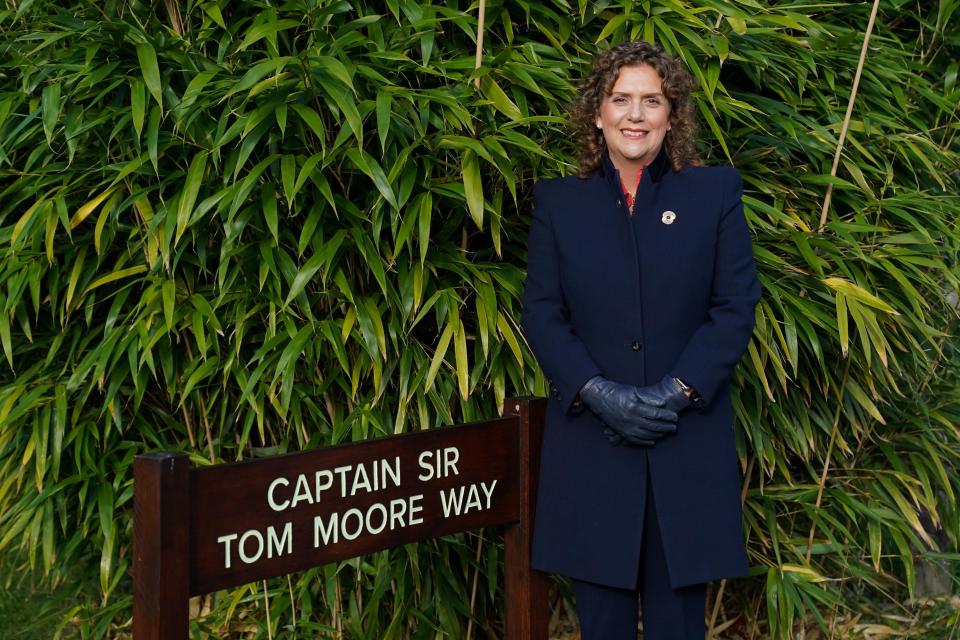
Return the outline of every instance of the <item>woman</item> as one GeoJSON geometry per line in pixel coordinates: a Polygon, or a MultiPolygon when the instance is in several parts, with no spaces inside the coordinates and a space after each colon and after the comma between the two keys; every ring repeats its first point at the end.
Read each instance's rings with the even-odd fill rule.
{"type": "Polygon", "coordinates": [[[583,640],[636,640],[639,594],[646,640],[703,640],[706,582],[748,572],[741,527],[740,484],[728,381],[752,334],[754,306],[761,296],[741,200],[742,182],[735,168],[703,167],[694,147],[695,123],[689,95],[694,81],[678,61],[646,42],[625,42],[598,56],[571,109],[580,147],[579,175],[543,181],[535,186],[523,314],[524,332],[551,386],[543,443],[533,553],[535,568],[572,577],[583,640]]]}

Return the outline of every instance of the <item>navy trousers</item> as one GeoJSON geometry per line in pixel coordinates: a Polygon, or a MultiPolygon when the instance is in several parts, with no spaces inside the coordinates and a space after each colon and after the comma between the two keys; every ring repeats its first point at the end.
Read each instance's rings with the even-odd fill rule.
{"type": "Polygon", "coordinates": [[[662,540],[657,522],[656,511],[650,479],[648,474],[639,584],[636,590],[621,589],[577,580],[573,581],[582,640],[637,640],[638,614],[642,602],[644,640],[703,640],[705,633],[705,612],[706,584],[673,589],[670,585],[662,540]]]}

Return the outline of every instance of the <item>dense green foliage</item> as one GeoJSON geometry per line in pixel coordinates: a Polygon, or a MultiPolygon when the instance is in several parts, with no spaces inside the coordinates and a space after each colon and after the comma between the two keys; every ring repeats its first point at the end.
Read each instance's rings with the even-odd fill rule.
{"type": "MultiPolygon", "coordinates": [[[[739,166],[748,186],[745,198],[764,290],[754,340],[735,378],[739,447],[747,485],[745,522],[754,577],[725,586],[725,612],[735,632],[784,637],[806,622],[828,626],[837,614],[877,598],[900,601],[914,592],[913,558],[932,548],[934,529],[946,532],[945,554],[956,553],[960,526],[960,368],[956,355],[957,313],[946,296],[958,289],[960,149],[957,2],[881,4],[837,177],[829,176],[871,6],[774,2],[488,2],[483,67],[474,70],[477,6],[412,0],[181,2],[6,0],[0,15],[0,550],[25,548],[30,567],[51,577],[84,575],[74,621],[92,638],[128,628],[132,459],[137,452],[179,448],[203,465],[492,417],[507,395],[543,392],[543,381],[518,329],[530,187],[540,176],[569,174],[573,150],[562,114],[594,49],[632,36],[655,40],[682,57],[697,76],[707,162],[739,166]],[[827,227],[817,231],[826,185],[835,185],[827,227]]],[[[497,547],[492,532],[411,546],[208,597],[194,629],[256,631],[258,636],[338,630],[355,638],[461,638],[499,628],[497,547]]]]}

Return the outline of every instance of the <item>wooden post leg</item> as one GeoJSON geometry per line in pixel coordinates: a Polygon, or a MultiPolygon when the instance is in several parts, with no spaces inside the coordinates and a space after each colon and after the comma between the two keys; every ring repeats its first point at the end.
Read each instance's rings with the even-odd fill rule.
{"type": "Polygon", "coordinates": [[[135,640],[185,640],[188,636],[189,602],[189,478],[188,456],[183,454],[159,453],[135,457],[134,465],[133,588],[134,592],[133,633],[135,640]]]}
{"type": "Polygon", "coordinates": [[[546,575],[531,568],[531,550],[536,494],[540,457],[540,447],[546,403],[541,399],[507,399],[505,407],[519,415],[520,459],[520,521],[506,526],[504,531],[506,620],[506,640],[547,640],[549,615],[547,593],[548,581],[546,575]]]}

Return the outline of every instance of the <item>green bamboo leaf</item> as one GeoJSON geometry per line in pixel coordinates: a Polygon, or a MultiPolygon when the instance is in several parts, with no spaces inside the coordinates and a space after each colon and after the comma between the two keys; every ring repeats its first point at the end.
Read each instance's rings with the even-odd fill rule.
{"type": "Polygon", "coordinates": [[[304,162],[297,177],[296,182],[291,191],[290,200],[296,197],[296,196],[323,158],[323,154],[318,153],[313,155],[304,162]]]}
{"type": "Polygon", "coordinates": [[[281,157],[281,179],[283,186],[284,196],[287,202],[288,207],[292,207],[294,190],[296,175],[296,159],[294,155],[287,154],[281,157]]]}
{"type": "Polygon", "coordinates": [[[151,110],[148,118],[147,129],[147,143],[148,155],[156,172],[159,166],[159,154],[158,150],[159,136],[159,127],[162,115],[160,107],[154,106],[151,110]]]}
{"type": "Polygon", "coordinates": [[[100,527],[101,532],[106,536],[111,535],[114,525],[113,519],[114,501],[114,493],[113,486],[104,478],[99,484],[97,492],[97,503],[100,527]]]}
{"type": "Polygon", "coordinates": [[[366,308],[373,323],[373,327],[379,349],[385,359],[387,356],[386,335],[380,312],[375,299],[371,297],[367,297],[364,301],[366,308]]]}
{"type": "Polygon", "coordinates": [[[281,57],[271,58],[263,62],[258,63],[249,68],[239,81],[232,85],[228,91],[224,94],[223,99],[227,98],[235,94],[250,90],[255,86],[262,82],[265,77],[271,74],[277,74],[281,68],[289,64],[296,63],[297,59],[291,56],[279,56],[281,57]]]}
{"type": "Polygon", "coordinates": [[[321,55],[313,58],[311,61],[324,69],[345,86],[353,90],[353,81],[350,73],[348,69],[341,61],[334,57],[321,55]]]}
{"type": "Polygon", "coordinates": [[[147,41],[136,46],[137,55],[139,62],[144,82],[150,93],[157,102],[158,107],[162,108],[162,89],[158,62],[156,52],[152,45],[147,41]]]}
{"type": "Polygon", "coordinates": [[[302,293],[306,285],[312,280],[314,276],[324,263],[325,259],[323,253],[318,252],[313,255],[304,265],[302,269],[298,271],[293,281],[289,292],[284,301],[284,307],[288,306],[290,302],[302,293]]]}
{"type": "Polygon", "coordinates": [[[466,200],[470,215],[479,228],[483,229],[484,200],[483,189],[480,176],[479,163],[477,157],[472,151],[468,150],[463,153],[461,168],[466,200]]]}
{"type": "Polygon", "coordinates": [[[288,112],[289,107],[288,107],[287,103],[282,103],[276,107],[274,111],[275,118],[282,135],[285,135],[287,122],[288,112]]]}
{"type": "Polygon", "coordinates": [[[429,248],[432,210],[432,198],[431,194],[428,190],[424,194],[422,199],[418,217],[418,244],[420,252],[420,264],[424,265],[429,248]]]}
{"type": "Polygon", "coordinates": [[[329,268],[348,233],[344,230],[340,230],[328,242],[324,244],[323,248],[312,256],[296,274],[291,285],[291,288],[284,302],[284,308],[295,298],[301,294],[307,283],[311,281],[317,272],[324,266],[329,268]]]}
{"type": "Polygon", "coordinates": [[[189,166],[178,203],[176,222],[176,233],[173,244],[177,244],[188,227],[205,173],[208,153],[204,151],[195,154],[189,166]]]}
{"type": "Polygon", "coordinates": [[[501,336],[507,343],[513,354],[518,366],[522,369],[524,365],[523,355],[518,341],[506,318],[502,313],[498,313],[496,324],[501,336]]]}
{"type": "Polygon", "coordinates": [[[43,211],[41,207],[45,209],[52,209],[52,203],[41,199],[39,199],[30,206],[27,209],[14,226],[10,239],[11,246],[15,246],[17,240],[38,211],[43,215],[43,211]]]}
{"type": "Polygon", "coordinates": [[[380,312],[375,301],[366,297],[356,309],[356,319],[361,331],[366,349],[372,360],[377,361],[386,354],[385,336],[382,321],[380,317],[380,312]]]}
{"type": "Polygon", "coordinates": [[[172,331],[173,327],[176,295],[176,282],[173,280],[165,280],[162,285],[162,299],[165,324],[167,331],[172,331]]]}
{"type": "Polygon", "coordinates": [[[506,94],[493,77],[486,75],[481,80],[481,90],[483,94],[494,106],[498,110],[512,120],[517,121],[522,119],[523,115],[519,108],[506,94]]]}
{"type": "MultiPolygon", "coordinates": [[[[291,107],[300,117],[303,122],[307,124],[317,137],[323,147],[326,137],[326,131],[322,120],[315,110],[308,106],[297,104],[292,104],[291,107]]],[[[322,155],[319,157],[322,159],[322,155]]]]}
{"type": "Polygon", "coordinates": [[[357,233],[352,234],[357,248],[363,257],[366,266],[370,271],[376,280],[384,296],[388,297],[390,294],[387,286],[386,275],[383,264],[383,259],[369,234],[357,233]]]}
{"type": "Polygon", "coordinates": [[[351,148],[347,150],[347,155],[355,166],[366,175],[371,178],[377,189],[394,209],[399,208],[397,202],[394,192],[382,169],[376,160],[361,150],[356,148],[351,148]]]}
{"type": "Polygon", "coordinates": [[[418,215],[424,194],[422,194],[416,198],[411,206],[407,208],[405,212],[401,213],[401,224],[399,229],[396,234],[394,249],[391,255],[395,258],[401,253],[405,245],[410,247],[412,253],[412,245],[411,236],[418,219],[418,215]]]}
{"type": "Polygon", "coordinates": [[[111,213],[121,198],[122,194],[119,191],[114,193],[108,201],[102,208],[94,230],[94,242],[95,250],[99,256],[101,252],[102,237],[104,229],[111,213]]]}
{"type": "Polygon", "coordinates": [[[713,134],[723,150],[726,157],[731,158],[729,150],[726,143],[726,136],[724,130],[717,121],[713,112],[706,103],[697,101],[698,110],[706,121],[710,130],[713,134]]]}
{"type": "Polygon", "coordinates": [[[206,380],[216,371],[219,370],[220,361],[216,355],[196,366],[189,376],[180,393],[181,398],[179,406],[183,404],[197,385],[206,380]]]}
{"type": "Polygon", "coordinates": [[[867,523],[868,529],[868,535],[870,555],[875,570],[879,571],[882,548],[882,537],[879,523],[872,520],[867,523]]]}
{"type": "Polygon", "coordinates": [[[858,404],[862,407],[876,420],[881,424],[886,424],[884,417],[871,399],[870,399],[856,380],[849,378],[846,382],[846,389],[858,404]]]}
{"type": "Polygon", "coordinates": [[[261,208],[269,231],[273,239],[275,244],[279,244],[278,212],[276,191],[272,183],[264,183],[261,188],[261,208]]]}
{"type": "Polygon", "coordinates": [[[115,529],[111,529],[109,534],[105,535],[103,545],[101,551],[99,582],[101,590],[104,594],[109,593],[111,580],[113,572],[113,552],[115,537],[115,529]]]}
{"type": "Polygon", "coordinates": [[[47,143],[51,144],[61,108],[61,86],[59,82],[55,82],[45,85],[42,92],[42,120],[43,128],[47,143]]]}
{"type": "Polygon", "coordinates": [[[723,16],[733,29],[737,35],[744,35],[747,31],[747,27],[746,22],[743,18],[735,16],[723,16]]]}
{"type": "Polygon", "coordinates": [[[227,28],[219,6],[216,2],[208,2],[200,5],[201,9],[219,26],[224,29],[227,28]]]}
{"type": "Polygon", "coordinates": [[[624,28],[628,16],[624,13],[616,13],[606,24],[594,42],[599,43],[606,39],[616,31],[624,28]]]}
{"type": "Polygon", "coordinates": [[[362,120],[355,101],[352,95],[345,91],[341,90],[337,84],[320,77],[319,81],[324,90],[327,103],[331,108],[342,113],[347,122],[349,128],[355,136],[359,147],[363,147],[363,133],[362,120]]]}
{"type": "MultiPolygon", "coordinates": [[[[2,343],[3,350],[9,365],[13,369],[13,345],[11,336],[10,317],[7,312],[0,310],[0,343],[2,343]]],[[[5,299],[0,296],[0,303],[6,303],[5,299]]]]}
{"type": "Polygon", "coordinates": [[[754,366],[754,370],[760,382],[767,397],[772,400],[775,398],[766,375],[764,364],[756,345],[752,339],[748,345],[747,352],[751,362],[754,366]]]}
{"type": "Polygon", "coordinates": [[[392,93],[385,90],[380,90],[377,95],[376,104],[377,129],[382,151],[386,151],[386,144],[389,134],[390,126],[392,118],[391,108],[392,102],[392,93]]]}
{"type": "Polygon", "coordinates": [[[191,325],[198,349],[201,357],[206,357],[208,346],[206,338],[206,331],[204,327],[205,322],[204,318],[200,313],[195,311],[191,317],[191,325]]]}
{"type": "Polygon", "coordinates": [[[253,44],[266,37],[271,40],[275,39],[276,34],[280,32],[297,26],[299,22],[295,20],[277,20],[259,24],[250,28],[246,33],[244,39],[238,47],[236,51],[241,52],[248,48],[253,44]]]}
{"type": "Polygon", "coordinates": [[[197,74],[193,77],[185,90],[180,102],[176,107],[175,110],[179,117],[183,117],[186,112],[190,111],[198,98],[203,94],[203,90],[216,75],[216,71],[204,71],[197,74]]]}
{"type": "Polygon", "coordinates": [[[53,565],[55,555],[54,536],[56,529],[54,519],[53,502],[47,502],[43,508],[44,517],[43,524],[42,553],[45,571],[50,571],[53,565]]]}
{"type": "Polygon", "coordinates": [[[83,269],[87,249],[85,246],[80,248],[74,261],[70,276],[68,280],[67,290],[65,300],[65,309],[71,310],[71,303],[83,269]]]}

